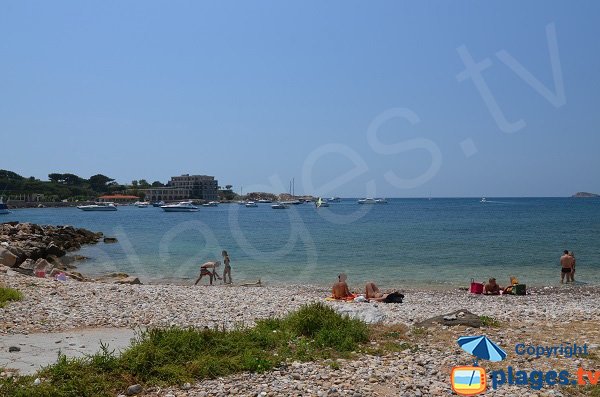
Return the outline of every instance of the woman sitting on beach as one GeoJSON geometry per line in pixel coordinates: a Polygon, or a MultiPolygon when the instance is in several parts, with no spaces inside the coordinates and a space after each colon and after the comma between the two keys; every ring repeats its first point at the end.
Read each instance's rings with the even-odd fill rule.
{"type": "Polygon", "coordinates": [[[221,279],[221,277],[217,274],[216,269],[216,268],[220,266],[220,261],[215,261],[213,262],[207,262],[203,264],[200,268],[200,273],[198,278],[194,284],[195,285],[197,285],[200,280],[201,280],[203,276],[208,275],[210,280],[210,285],[214,284],[213,283],[213,277],[215,277],[219,279],[221,279]]]}
{"type": "Polygon", "coordinates": [[[367,282],[365,289],[365,296],[367,300],[388,303],[402,303],[403,295],[396,291],[389,293],[382,293],[376,285],[376,284],[372,282],[367,282]]]}
{"type": "Polygon", "coordinates": [[[484,286],[484,292],[482,292],[486,295],[500,295],[501,287],[496,283],[496,279],[494,278],[490,278],[488,283],[484,286]]]}
{"type": "Polygon", "coordinates": [[[346,282],[347,277],[345,273],[338,274],[338,282],[333,285],[332,290],[332,298],[337,299],[346,299],[355,296],[350,293],[348,286],[346,282]]]}

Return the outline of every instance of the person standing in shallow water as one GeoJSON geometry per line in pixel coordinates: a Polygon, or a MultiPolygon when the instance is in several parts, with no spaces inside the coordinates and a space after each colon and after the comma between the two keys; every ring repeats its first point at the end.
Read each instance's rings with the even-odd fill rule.
{"type": "Polygon", "coordinates": [[[567,282],[571,282],[570,281],[571,274],[573,270],[574,258],[569,255],[569,251],[568,250],[564,250],[563,254],[560,259],[561,269],[561,283],[564,283],[565,275],[567,279],[567,282]]]}
{"type": "Polygon", "coordinates": [[[230,259],[228,254],[226,250],[223,250],[222,253],[223,261],[224,265],[223,278],[225,284],[230,284],[232,283],[231,272],[230,259]]]}

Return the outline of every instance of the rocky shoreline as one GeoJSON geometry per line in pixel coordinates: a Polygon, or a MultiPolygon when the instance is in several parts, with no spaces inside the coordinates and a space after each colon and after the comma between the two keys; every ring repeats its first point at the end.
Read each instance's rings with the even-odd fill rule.
{"type": "Polygon", "coordinates": [[[72,271],[75,267],[72,263],[86,258],[72,253],[78,250],[84,245],[98,243],[103,236],[103,233],[95,233],[85,229],[68,226],[42,226],[30,223],[8,222],[0,224],[0,271],[5,273],[10,269],[25,275],[52,276],[60,272],[80,281],[85,279],[81,274],[72,271]]]}

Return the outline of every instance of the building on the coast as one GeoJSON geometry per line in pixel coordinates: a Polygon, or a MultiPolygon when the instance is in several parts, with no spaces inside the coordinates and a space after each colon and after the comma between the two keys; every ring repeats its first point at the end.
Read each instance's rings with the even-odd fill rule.
{"type": "Polygon", "coordinates": [[[98,201],[101,202],[110,202],[120,204],[131,204],[136,202],[140,200],[141,199],[137,196],[132,195],[112,194],[114,195],[106,195],[98,197],[98,201]]]}
{"type": "Polygon", "coordinates": [[[184,175],[172,177],[165,187],[158,187],[138,190],[145,195],[145,199],[152,202],[165,201],[172,201],[192,199],[196,199],[208,201],[214,201],[218,200],[218,182],[213,176],[201,175],[194,175],[184,174],[184,175]]]}

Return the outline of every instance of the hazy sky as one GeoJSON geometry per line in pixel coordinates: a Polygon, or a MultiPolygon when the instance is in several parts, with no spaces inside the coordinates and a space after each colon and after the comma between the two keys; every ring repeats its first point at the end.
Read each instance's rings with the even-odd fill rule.
{"type": "Polygon", "coordinates": [[[171,176],[187,173],[216,175],[221,185],[232,184],[235,190],[285,191],[294,177],[296,191],[328,196],[564,196],[579,191],[599,192],[600,56],[598,44],[600,3],[591,1],[488,1],[472,2],[376,1],[233,1],[1,1],[0,7],[0,167],[46,180],[49,172],[71,172],[86,177],[100,172],[123,182],[141,178],[165,181],[171,176]]]}

